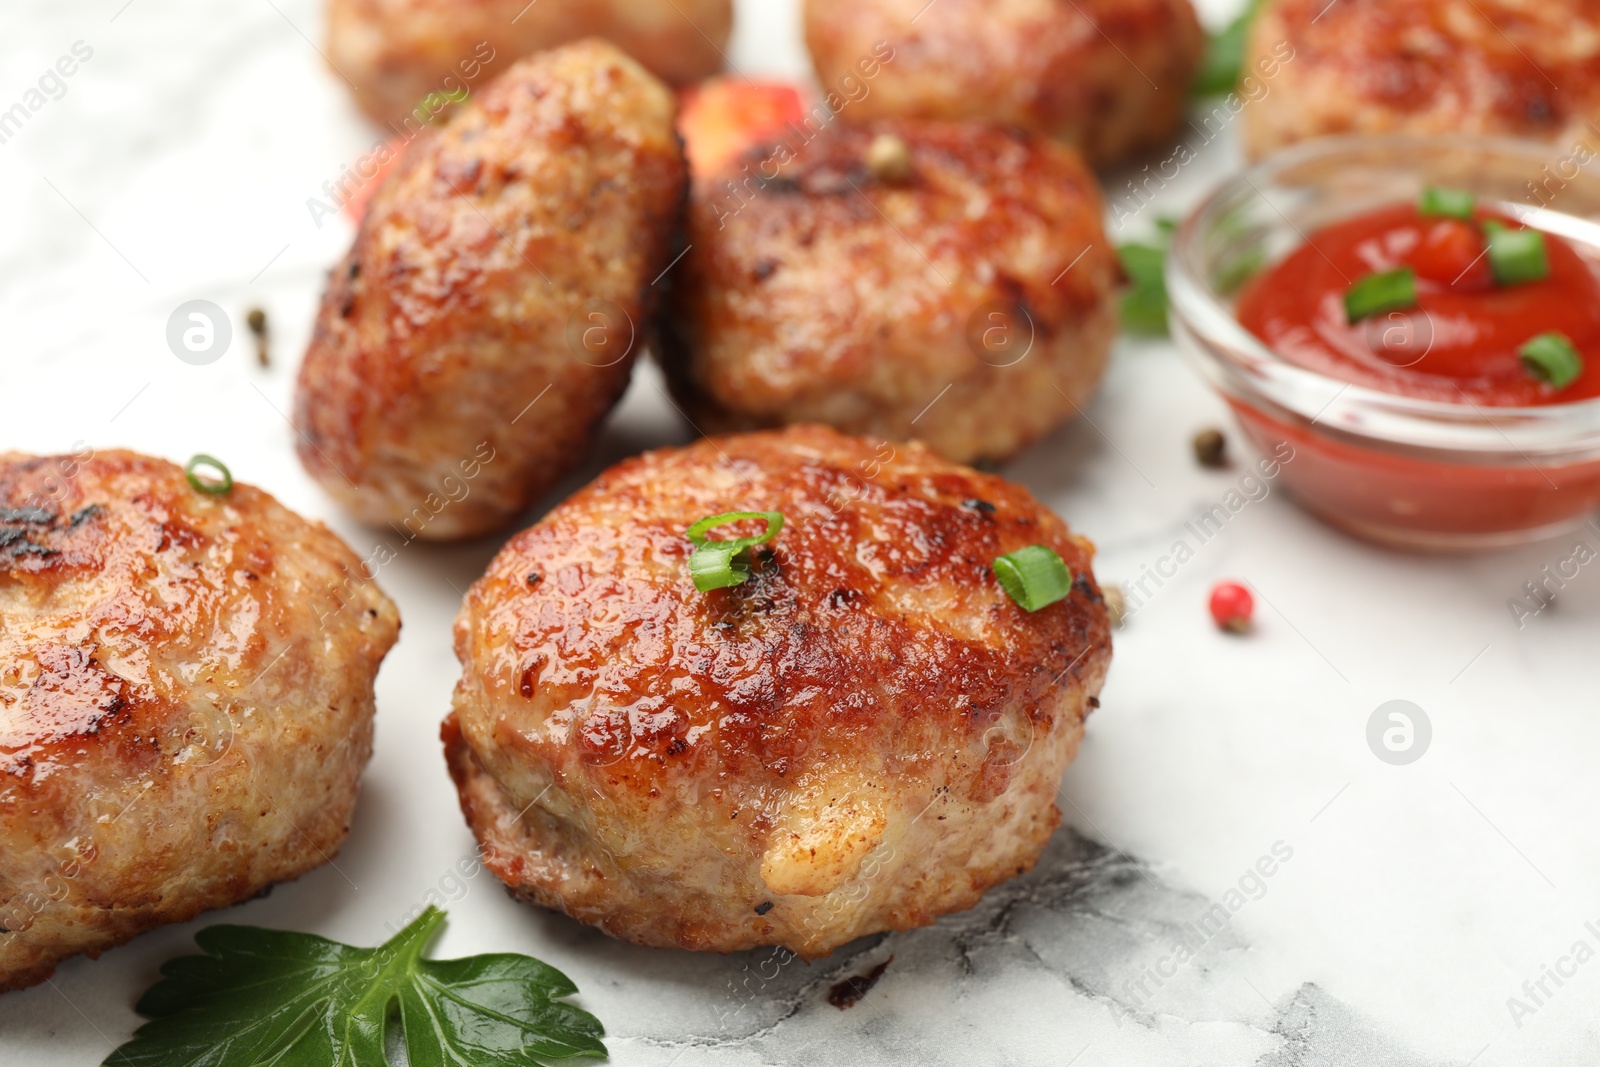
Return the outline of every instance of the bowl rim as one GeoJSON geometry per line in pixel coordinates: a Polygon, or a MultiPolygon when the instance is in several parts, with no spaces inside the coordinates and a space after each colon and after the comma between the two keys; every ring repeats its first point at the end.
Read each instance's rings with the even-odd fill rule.
{"type": "MultiPolygon", "coordinates": [[[[1237,318],[1231,302],[1205,281],[1199,260],[1201,238],[1222,207],[1253,194],[1278,211],[1265,192],[1283,172],[1315,162],[1334,163],[1342,156],[1368,156],[1385,149],[1416,153],[1463,151],[1526,160],[1532,169],[1562,161],[1564,149],[1557,143],[1479,134],[1343,134],[1299,143],[1272,154],[1225,178],[1188,212],[1174,231],[1164,272],[1176,340],[1188,353],[1201,359],[1206,376],[1226,392],[1243,385],[1250,398],[1317,424],[1334,405],[1379,417],[1384,433],[1362,418],[1323,428],[1386,444],[1455,452],[1563,454],[1576,450],[1600,453],[1600,397],[1548,405],[1492,406],[1415,398],[1359,385],[1297,365],[1251,333],[1237,318]],[[1306,403],[1309,396],[1324,400],[1319,411],[1306,403]],[[1442,426],[1454,440],[1439,440],[1442,426]]],[[[1586,217],[1529,204],[1524,211],[1574,219],[1592,226],[1600,217],[1586,217]]],[[[1393,170],[1403,174],[1407,169],[1397,151],[1393,170]]],[[[1593,247],[1600,252],[1599,228],[1593,247]]]]}

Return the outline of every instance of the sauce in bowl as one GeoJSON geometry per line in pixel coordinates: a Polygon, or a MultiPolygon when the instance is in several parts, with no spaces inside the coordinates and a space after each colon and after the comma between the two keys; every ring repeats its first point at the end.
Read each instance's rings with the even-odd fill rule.
{"type": "Polygon", "coordinates": [[[1553,164],[1550,145],[1476,136],[1407,134],[1330,137],[1288,148],[1227,181],[1193,209],[1174,234],[1165,273],[1173,335],[1202,376],[1218,390],[1257,449],[1280,458],[1280,483],[1301,506],[1336,527],[1387,545],[1430,551],[1472,551],[1525,542],[1573,530],[1600,506],[1600,173],[1562,171],[1560,188],[1538,184],[1553,164]]]}
{"type": "Polygon", "coordinates": [[[1401,204],[1368,212],[1309,233],[1305,244],[1245,285],[1235,309],[1240,323],[1292,364],[1357,385],[1418,399],[1492,407],[1523,407],[1573,402],[1600,396],[1600,267],[1591,251],[1554,234],[1540,231],[1546,268],[1543,277],[1506,284],[1497,281],[1488,252],[1486,225],[1517,234],[1524,227],[1502,212],[1474,208],[1466,218],[1425,214],[1417,204],[1401,204]],[[1413,274],[1414,303],[1351,320],[1345,298],[1364,277],[1409,269],[1413,274]],[[1536,337],[1554,333],[1566,338],[1581,357],[1578,376],[1558,387],[1529,367],[1520,350],[1536,337]]]}

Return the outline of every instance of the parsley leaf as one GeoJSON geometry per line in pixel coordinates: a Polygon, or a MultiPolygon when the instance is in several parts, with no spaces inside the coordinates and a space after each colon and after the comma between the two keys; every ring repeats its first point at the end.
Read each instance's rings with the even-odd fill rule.
{"type": "Polygon", "coordinates": [[[1173,227],[1169,220],[1158,220],[1158,244],[1131,243],[1118,246],[1117,253],[1130,285],[1121,300],[1121,318],[1124,329],[1134,333],[1163,336],[1168,333],[1167,296],[1164,273],[1168,239],[1173,227]]]}
{"type": "Polygon", "coordinates": [[[446,961],[422,959],[422,953],[444,922],[445,913],[431,906],[390,941],[375,949],[357,948],[308,934],[241,926],[211,926],[195,936],[205,955],[176,958],[162,966],[163,978],[140,999],[136,1011],[152,1020],[104,1061],[103,1067],[386,1067],[385,1038],[397,1020],[411,1067],[540,1067],[550,1061],[605,1054],[602,1025],[593,1015],[559,999],[577,993],[576,986],[558,970],[527,956],[496,954],[446,961]]]}
{"type": "Polygon", "coordinates": [[[1264,0],[1250,0],[1244,12],[1219,33],[1209,35],[1201,67],[1193,87],[1193,95],[1203,97],[1228,93],[1237,86],[1241,78],[1250,28],[1264,4],[1264,0]]]}

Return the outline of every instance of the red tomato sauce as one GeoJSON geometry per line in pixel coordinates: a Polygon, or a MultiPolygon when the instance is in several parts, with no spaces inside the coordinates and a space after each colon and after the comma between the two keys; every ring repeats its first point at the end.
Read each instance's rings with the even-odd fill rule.
{"type": "Polygon", "coordinates": [[[1241,292],[1236,309],[1238,320],[1291,363],[1342,381],[1411,398],[1488,406],[1532,406],[1572,402],[1600,396],[1600,262],[1561,237],[1545,232],[1549,274],[1541,280],[1497,287],[1487,261],[1481,223],[1493,218],[1516,230],[1520,223],[1481,209],[1473,221],[1423,216],[1414,205],[1396,205],[1325,227],[1310,235],[1306,244],[1250,281],[1241,292]],[[1383,312],[1349,324],[1344,299],[1351,286],[1367,275],[1409,266],[1416,271],[1417,304],[1408,310],[1383,312]],[[1531,375],[1517,350],[1535,336],[1552,331],[1564,333],[1584,357],[1585,369],[1570,385],[1558,390],[1531,375]]]}
{"type": "MultiPolygon", "coordinates": [[[[1547,276],[1537,281],[1499,287],[1487,262],[1482,222],[1492,218],[1518,228],[1505,217],[1481,211],[1471,221],[1423,216],[1414,205],[1394,205],[1311,233],[1307,243],[1245,285],[1235,311],[1242,324],[1290,362],[1333,378],[1405,397],[1490,407],[1554,405],[1600,397],[1600,263],[1590,252],[1546,231],[1547,276]],[[1409,266],[1415,271],[1417,304],[1403,311],[1385,311],[1351,325],[1343,299],[1352,285],[1367,275],[1409,266]],[[1584,358],[1584,372],[1559,391],[1536,377],[1524,366],[1518,350],[1533,337],[1551,331],[1563,332],[1584,358]]],[[[1310,511],[1361,536],[1412,548],[1480,548],[1563,527],[1600,505],[1600,463],[1588,458],[1569,463],[1520,459],[1437,458],[1263,411],[1234,398],[1231,405],[1248,435],[1266,451],[1293,445],[1293,460],[1282,465],[1284,482],[1310,511]]]]}

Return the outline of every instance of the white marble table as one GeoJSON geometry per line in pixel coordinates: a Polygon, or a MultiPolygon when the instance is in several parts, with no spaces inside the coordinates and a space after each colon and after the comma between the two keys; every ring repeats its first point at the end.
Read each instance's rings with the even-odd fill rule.
{"type": "MultiPolygon", "coordinates": [[[[1321,526],[1275,491],[1241,509],[1120,632],[1111,682],[1061,794],[1065,822],[1040,868],[927,931],[870,939],[811,966],[758,953],[732,959],[636,949],[509,899],[490,876],[451,874],[473,847],[443,770],[436,730],[456,674],[447,628],[462,591],[499,546],[405,547],[379,579],[403,610],[405,629],[379,680],[379,734],[352,837],[335,864],[243,907],[147,935],[97,961],[72,960],[46,985],[0,998],[0,1065],[96,1064],[138,1024],[131,1006],[165,958],[191,950],[194,929],[216,920],[302,929],[371,944],[432,891],[451,899],[441,956],[505,949],[535,953],[569,972],[606,1026],[617,1065],[784,1064],[1372,1065],[1593,1064],[1600,1056],[1600,962],[1586,962],[1518,1020],[1506,1003],[1600,928],[1600,848],[1590,819],[1600,808],[1599,568],[1585,567],[1550,607],[1520,626],[1508,604],[1545,567],[1571,555],[1572,539],[1469,559],[1409,557],[1365,546],[1321,526]],[[1432,721],[1432,747],[1407,767],[1381,762],[1365,740],[1369,716],[1393,698],[1416,702],[1432,721]],[[1247,578],[1265,598],[1256,635],[1231,639],[1211,628],[1203,601],[1213,581],[1247,578]],[[828,986],[894,956],[868,997],[845,1013],[825,1003],[828,986]]],[[[365,554],[379,535],[341,517],[295,464],[283,413],[325,271],[350,241],[342,219],[315,224],[305,202],[375,139],[310,43],[320,37],[318,0],[7,0],[0,43],[0,110],[81,40],[93,53],[0,152],[0,448],[64,451],[80,440],[182,457],[206,450],[302,512],[326,519],[365,554]],[[236,316],[233,350],[210,367],[180,363],[163,341],[169,313],[196,297],[215,301],[236,316]],[[259,369],[243,329],[243,310],[258,303],[272,314],[275,362],[259,369]]],[[[1009,469],[1100,545],[1102,578],[1134,581],[1246,473],[1199,470],[1186,445],[1194,430],[1224,421],[1222,408],[1167,344],[1124,343],[1090,416],[1054,435],[1009,469]]],[[[645,366],[582,478],[623,454],[688,437],[645,366]]],[[[732,58],[745,71],[804,75],[792,0],[749,0],[732,58]]],[[[1118,236],[1142,235],[1157,212],[1180,210],[1239,161],[1225,133],[1118,236]]]]}

